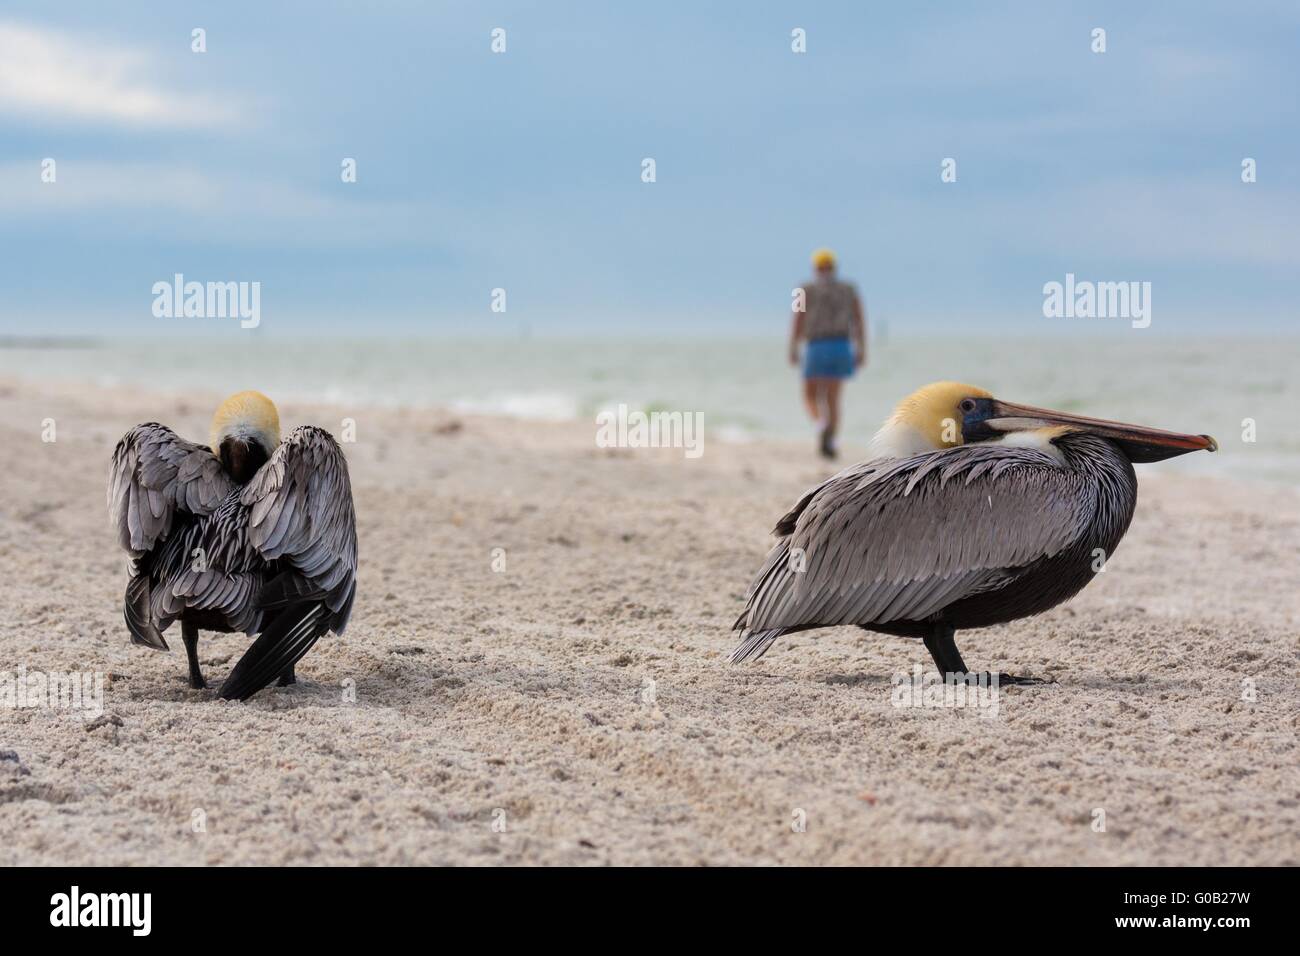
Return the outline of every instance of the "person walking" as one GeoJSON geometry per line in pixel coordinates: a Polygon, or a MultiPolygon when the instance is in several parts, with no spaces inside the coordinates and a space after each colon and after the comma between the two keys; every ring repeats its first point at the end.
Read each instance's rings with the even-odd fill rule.
{"type": "Polygon", "coordinates": [[[837,456],[836,437],[840,421],[841,384],[866,363],[866,314],[855,286],[836,277],[837,259],[831,250],[823,248],[812,253],[814,278],[797,290],[789,346],[789,357],[792,365],[799,366],[799,347],[803,343],[803,398],[810,416],[817,425],[819,436],[819,451],[824,458],[833,459],[837,456]]]}

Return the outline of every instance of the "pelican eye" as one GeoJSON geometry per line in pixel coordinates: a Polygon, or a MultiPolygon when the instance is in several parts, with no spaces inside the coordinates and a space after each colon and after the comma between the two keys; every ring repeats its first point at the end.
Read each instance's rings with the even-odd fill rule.
{"type": "Polygon", "coordinates": [[[975,410],[976,404],[974,400],[968,398],[961,401],[959,408],[964,413],[969,413],[975,410]]]}

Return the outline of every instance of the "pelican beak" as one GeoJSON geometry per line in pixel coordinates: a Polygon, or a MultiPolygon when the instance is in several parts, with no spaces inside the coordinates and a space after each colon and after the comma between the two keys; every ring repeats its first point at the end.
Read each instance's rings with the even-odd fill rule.
{"type": "Polygon", "coordinates": [[[1217,442],[1209,435],[1194,435],[1100,419],[994,400],[991,404],[990,414],[982,424],[996,433],[1045,428],[1060,428],[1091,433],[1114,441],[1132,462],[1153,462],[1200,450],[1217,451],[1217,442]]]}

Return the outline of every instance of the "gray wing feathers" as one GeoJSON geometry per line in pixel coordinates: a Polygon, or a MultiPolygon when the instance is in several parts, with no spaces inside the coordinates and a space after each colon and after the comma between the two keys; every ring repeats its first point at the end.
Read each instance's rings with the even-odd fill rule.
{"type": "Polygon", "coordinates": [[[731,655],[730,659],[732,663],[739,663],[761,657],[778,637],[785,633],[784,629],[773,629],[748,632],[742,642],[731,655]]]}
{"type": "Polygon", "coordinates": [[[747,595],[747,607],[737,624],[751,631],[927,619],[955,600],[1005,585],[1016,577],[1014,570],[1063,550],[1080,536],[1096,505],[1088,485],[1047,454],[1028,448],[973,445],[901,459],[862,463],[845,470],[806,495],[776,529],[785,535],[774,547],[747,595]]]}
{"type": "Polygon", "coordinates": [[[357,555],[354,513],[346,461],[330,434],[308,425],[294,430],[246,486],[237,488],[208,449],[182,440],[164,426],[146,423],[129,432],[115,450],[107,495],[111,516],[117,521],[122,544],[137,560],[153,550],[148,566],[149,587],[139,589],[133,609],[161,633],[187,609],[219,611],[234,630],[259,633],[264,615],[258,599],[274,561],[294,568],[317,590],[332,613],[329,626],[338,634],[345,628],[354,598],[357,555]],[[197,516],[175,534],[177,510],[197,516]]]}
{"type": "Polygon", "coordinates": [[[268,560],[288,559],[292,565],[327,593],[326,603],[335,614],[334,630],[340,634],[351,606],[357,563],[357,548],[354,510],[346,461],[337,443],[326,431],[310,426],[301,426],[291,433],[242,492],[240,502],[249,509],[247,532],[249,544],[268,560]]]}
{"type": "Polygon", "coordinates": [[[124,436],[115,448],[108,482],[107,503],[111,521],[117,527],[120,545],[135,557],[142,556],[170,534],[177,509],[201,517],[217,508],[235,486],[207,447],[183,440],[168,428],[156,423],[146,423],[135,427],[124,436]]]}
{"type": "Polygon", "coordinates": [[[201,573],[188,573],[180,578],[164,582],[153,591],[152,614],[165,630],[186,609],[219,611],[224,614],[233,630],[255,634],[260,628],[262,614],[254,599],[262,583],[261,575],[254,573],[230,574],[220,571],[209,571],[201,573]]]}
{"type": "Polygon", "coordinates": [[[265,579],[266,562],[249,547],[246,531],[246,510],[233,493],[214,513],[185,528],[183,533],[172,537],[158,553],[151,572],[157,580],[152,592],[152,616],[164,630],[186,609],[219,611],[224,614],[232,628],[254,634],[260,627],[262,615],[255,598],[265,579]]]}

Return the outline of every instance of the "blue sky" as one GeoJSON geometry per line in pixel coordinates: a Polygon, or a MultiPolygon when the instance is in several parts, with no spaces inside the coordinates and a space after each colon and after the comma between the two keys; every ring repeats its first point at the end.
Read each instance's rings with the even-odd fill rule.
{"type": "Polygon", "coordinates": [[[159,320],[151,315],[151,285],[182,271],[187,279],[260,281],[265,334],[460,335],[527,328],[536,334],[779,334],[811,248],[830,244],[893,334],[997,330],[1035,336],[1082,330],[1087,320],[1044,319],[1041,286],[1072,271],[1082,279],[1151,281],[1154,334],[1222,334],[1294,331],[1300,318],[1300,116],[1300,7],[1293,3],[723,4],[468,3],[58,3],[7,0],[0,24],[0,334],[214,332],[216,320],[159,320]],[[1241,183],[1242,157],[1258,161],[1258,183],[1241,183]],[[340,182],[342,158],[357,159],[358,183],[340,182]],[[190,52],[192,28],[206,29],[208,53],[190,52]],[[957,160],[957,183],[940,183],[940,161],[957,160]],[[489,310],[494,287],[507,289],[507,314],[489,310]],[[39,181],[43,158],[57,160],[57,183],[39,181]],[[1090,51],[1092,28],[1107,30],[1107,53],[1090,51]],[[792,54],[790,31],[807,30],[807,53],[792,54]],[[657,183],[641,182],[642,158],[656,159],[657,183]],[[494,27],[506,29],[506,53],[489,50],[494,27]]]}

